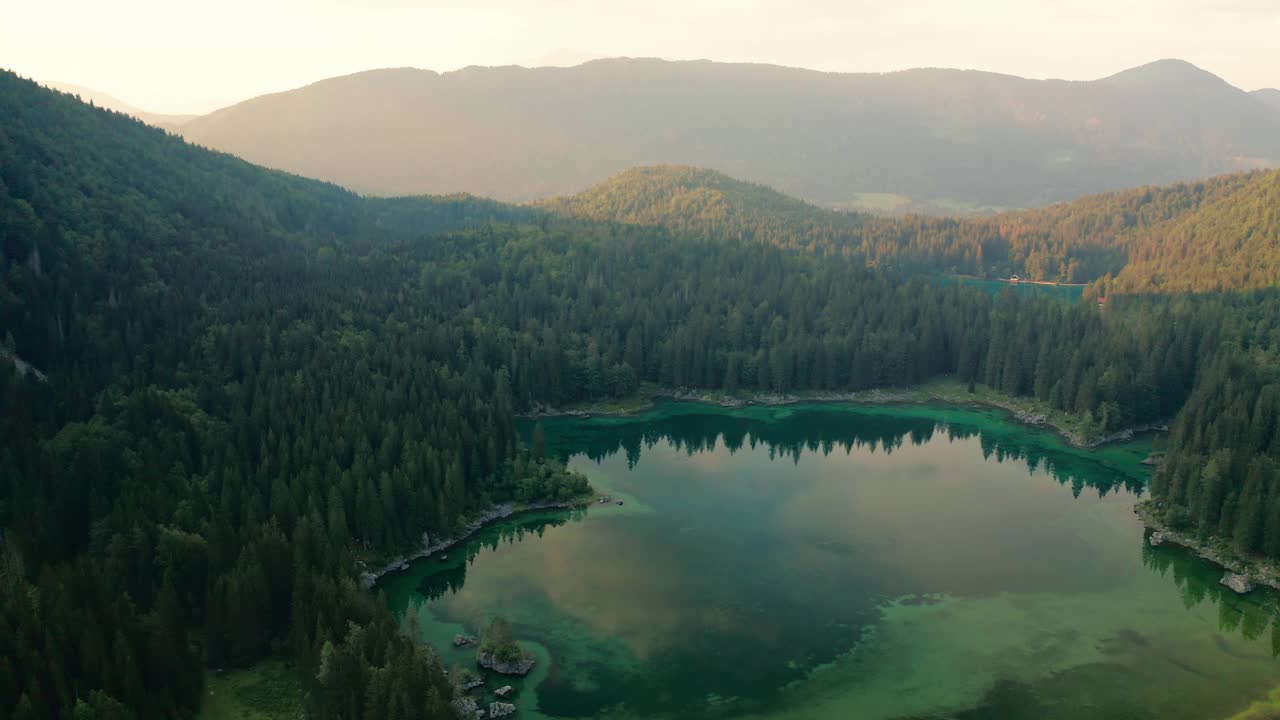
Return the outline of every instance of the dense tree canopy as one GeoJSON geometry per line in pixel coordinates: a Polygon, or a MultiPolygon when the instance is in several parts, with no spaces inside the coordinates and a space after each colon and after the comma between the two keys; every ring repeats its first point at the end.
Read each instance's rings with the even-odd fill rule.
{"type": "Polygon", "coordinates": [[[1039,209],[960,219],[921,216],[885,217],[821,209],[759,185],[737,181],[710,170],[660,165],[626,171],[581,194],[544,202],[552,212],[591,219],[664,227],[680,235],[705,239],[754,241],[831,256],[858,257],[871,266],[911,273],[972,275],[991,278],[1017,275],[1038,281],[1099,284],[1099,293],[1206,291],[1273,287],[1280,278],[1280,172],[1229,175],[1189,184],[1142,188],[1094,196],[1039,209]]]}
{"type": "Polygon", "coordinates": [[[246,665],[268,652],[293,653],[318,698],[347,692],[372,716],[398,693],[413,688],[412,716],[441,715],[449,697],[437,663],[399,635],[384,607],[354,582],[356,556],[401,551],[428,533],[450,533],[466,513],[515,495],[530,501],[582,489],[581,479],[528,457],[516,447],[510,384],[501,368],[483,368],[456,354],[459,327],[436,297],[405,298],[365,262],[376,244],[524,217],[528,212],[470,198],[368,202],[337,188],[271,172],[193,147],[123,116],[97,111],[7,74],[0,76],[0,273],[0,322],[7,337],[0,372],[0,518],[3,558],[0,706],[19,717],[69,717],[77,703],[127,708],[130,717],[188,717],[199,702],[202,666],[246,665]],[[14,356],[47,374],[15,372],[14,356]],[[316,673],[327,657],[345,673],[316,673]]]}
{"type": "Polygon", "coordinates": [[[464,518],[501,500],[561,500],[585,490],[584,480],[546,456],[544,441],[524,449],[513,428],[520,410],[634,393],[640,384],[781,392],[901,386],[948,374],[1080,415],[1098,432],[1175,417],[1168,464],[1152,487],[1175,520],[1236,538],[1240,549],[1280,555],[1279,396],[1275,380],[1280,301],[1276,294],[1117,297],[1104,310],[912,280],[871,268],[856,254],[796,252],[784,243],[691,241],[685,231],[557,216],[465,197],[369,201],[330,186],[256,168],[7,75],[0,75],[0,325],[5,333],[0,395],[0,709],[20,717],[190,717],[200,701],[202,668],[244,665],[271,653],[290,654],[305,681],[310,715],[351,719],[449,717],[453,690],[434,655],[402,634],[381,601],[355,583],[359,558],[390,555],[457,528],[464,518]],[[19,370],[18,357],[47,376],[19,370]]]}

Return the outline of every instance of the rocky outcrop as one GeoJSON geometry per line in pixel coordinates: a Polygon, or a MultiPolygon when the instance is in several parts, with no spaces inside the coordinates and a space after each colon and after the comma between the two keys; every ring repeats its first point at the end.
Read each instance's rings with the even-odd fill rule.
{"type": "Polygon", "coordinates": [[[1149,538],[1149,544],[1154,547],[1162,544],[1165,540],[1165,533],[1157,530],[1152,532],[1149,538]]]}
{"type": "Polygon", "coordinates": [[[589,417],[590,415],[597,414],[602,411],[597,408],[585,409],[573,409],[565,410],[541,403],[534,403],[529,409],[524,412],[519,414],[518,417],[530,419],[549,417],[561,417],[565,416],[574,417],[589,417]]]}
{"type": "Polygon", "coordinates": [[[484,679],[480,677],[475,677],[465,680],[461,685],[461,689],[464,691],[468,691],[480,687],[484,684],[484,679]]]}
{"type": "Polygon", "coordinates": [[[494,653],[477,652],[477,665],[504,675],[526,675],[535,666],[535,659],[530,655],[526,654],[514,661],[498,658],[494,653]]]}
{"type": "Polygon", "coordinates": [[[1280,591],[1280,564],[1260,558],[1242,558],[1217,544],[1212,536],[1206,541],[1187,533],[1179,532],[1164,524],[1163,506],[1152,499],[1135,504],[1136,513],[1146,526],[1160,535],[1160,544],[1174,544],[1188,549],[1198,556],[1221,567],[1228,573],[1219,582],[1237,592],[1248,592],[1248,590],[1237,590],[1236,587],[1263,585],[1280,591]],[[1241,580],[1229,580],[1234,576],[1241,580]]]}
{"type": "Polygon", "coordinates": [[[1162,432],[1168,432],[1168,424],[1157,422],[1130,427],[1110,434],[1097,436],[1075,443],[1083,448],[1093,448],[1108,444],[1119,442],[1125,442],[1133,439],[1137,433],[1157,431],[1162,432]]]}
{"type": "Polygon", "coordinates": [[[590,498],[582,498],[566,502],[548,502],[517,506],[513,503],[503,503],[492,507],[468,524],[459,536],[431,543],[427,533],[423,533],[423,545],[421,549],[407,556],[400,556],[393,559],[379,570],[369,570],[361,563],[357,563],[361,584],[367,589],[371,589],[381,577],[392,572],[407,570],[410,562],[431,556],[454,546],[489,524],[509,517],[520,512],[549,509],[570,509],[582,507],[590,503],[590,498]]]}
{"type": "Polygon", "coordinates": [[[462,634],[455,634],[452,642],[455,647],[472,646],[477,644],[478,640],[473,636],[462,634]]]}
{"type": "Polygon", "coordinates": [[[1013,413],[1016,420],[1024,424],[1035,426],[1042,426],[1049,422],[1047,415],[1035,413],[1024,410],[1018,410],[1013,413]]]}
{"type": "Polygon", "coordinates": [[[1255,586],[1253,582],[1245,576],[1231,572],[1226,572],[1219,582],[1238,594],[1246,594],[1252,591],[1255,586]]]}
{"type": "Polygon", "coordinates": [[[489,718],[499,718],[513,715],[516,711],[516,705],[502,702],[492,702],[489,707],[489,718]]]}
{"type": "Polygon", "coordinates": [[[38,380],[42,382],[47,381],[47,376],[42,372],[20,358],[15,354],[9,354],[5,348],[0,348],[0,359],[7,359],[11,360],[17,372],[20,377],[30,373],[38,380]]]}
{"type": "Polygon", "coordinates": [[[483,710],[480,709],[475,699],[469,696],[464,695],[455,698],[451,704],[458,716],[462,718],[476,718],[481,717],[483,710]]]}
{"type": "Polygon", "coordinates": [[[504,698],[514,693],[514,689],[511,685],[507,685],[497,689],[494,693],[497,697],[504,698]]]}

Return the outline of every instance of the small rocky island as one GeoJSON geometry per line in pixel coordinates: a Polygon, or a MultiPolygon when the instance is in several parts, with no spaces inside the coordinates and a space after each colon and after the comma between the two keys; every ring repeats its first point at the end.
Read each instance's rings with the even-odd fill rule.
{"type": "Polygon", "coordinates": [[[496,617],[485,632],[477,652],[477,665],[504,675],[526,675],[533,667],[535,663],[534,657],[514,640],[510,626],[505,618],[496,617]]]}

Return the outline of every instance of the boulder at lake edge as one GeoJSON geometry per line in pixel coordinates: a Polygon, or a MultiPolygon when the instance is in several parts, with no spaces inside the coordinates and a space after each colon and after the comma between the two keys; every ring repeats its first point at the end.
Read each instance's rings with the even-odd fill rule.
{"type": "Polygon", "coordinates": [[[1251,592],[1255,587],[1252,581],[1245,576],[1230,572],[1226,572],[1219,582],[1239,594],[1245,594],[1251,592]]]}
{"type": "Polygon", "coordinates": [[[468,696],[456,697],[452,702],[452,707],[459,716],[463,718],[476,718],[483,712],[478,706],[475,700],[468,696]]]}

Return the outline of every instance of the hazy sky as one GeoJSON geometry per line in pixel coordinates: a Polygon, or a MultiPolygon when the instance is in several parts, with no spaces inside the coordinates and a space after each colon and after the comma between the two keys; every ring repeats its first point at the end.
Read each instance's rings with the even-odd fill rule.
{"type": "Polygon", "coordinates": [[[68,82],[106,92],[143,109],[158,112],[202,112],[262,93],[292,88],[323,78],[377,67],[412,66],[445,71],[469,65],[529,64],[604,56],[645,56],[764,62],[837,71],[885,71],[924,66],[975,68],[1033,77],[1092,79],[1159,58],[1184,58],[1246,89],[1280,85],[1280,0],[218,0],[40,0],[8,4],[0,28],[0,65],[39,80],[68,82]]]}

